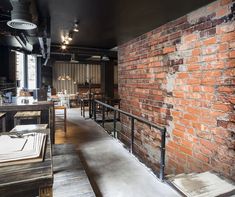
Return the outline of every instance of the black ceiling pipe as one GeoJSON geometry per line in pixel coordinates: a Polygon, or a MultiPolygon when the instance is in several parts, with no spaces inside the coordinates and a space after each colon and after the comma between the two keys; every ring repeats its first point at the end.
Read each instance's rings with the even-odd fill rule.
{"type": "Polygon", "coordinates": [[[31,22],[32,20],[32,16],[30,12],[30,1],[28,0],[10,0],[11,4],[12,4],[13,10],[11,12],[11,16],[12,20],[16,19],[20,19],[31,22]]]}
{"type": "Polygon", "coordinates": [[[8,21],[8,26],[9,26],[16,29],[27,30],[31,30],[36,28],[38,26],[32,22],[32,15],[30,11],[30,7],[31,1],[29,0],[10,0],[11,4],[13,8],[11,12],[11,21],[8,21]]]}

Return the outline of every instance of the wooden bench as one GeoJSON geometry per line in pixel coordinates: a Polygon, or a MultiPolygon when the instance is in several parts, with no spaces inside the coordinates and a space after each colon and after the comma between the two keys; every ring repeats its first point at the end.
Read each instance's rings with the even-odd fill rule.
{"type": "Polygon", "coordinates": [[[17,112],[14,117],[14,125],[17,126],[15,125],[19,125],[21,124],[21,120],[27,120],[32,119],[30,120],[35,119],[36,119],[38,125],[39,124],[41,123],[41,111],[23,111],[21,112],[17,112]]]}
{"type": "Polygon", "coordinates": [[[2,123],[2,131],[5,132],[6,132],[6,113],[0,113],[0,120],[2,123]]]}

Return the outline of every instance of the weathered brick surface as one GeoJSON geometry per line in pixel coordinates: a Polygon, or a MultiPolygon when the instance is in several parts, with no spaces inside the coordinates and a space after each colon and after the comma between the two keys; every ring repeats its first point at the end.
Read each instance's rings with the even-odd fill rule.
{"type": "MultiPolygon", "coordinates": [[[[119,67],[119,93],[122,100],[121,108],[136,115],[141,116],[153,122],[167,126],[167,150],[166,165],[167,173],[200,172],[213,169],[229,177],[235,177],[235,116],[234,112],[235,96],[235,39],[234,4],[233,0],[219,0],[178,19],[151,31],[118,47],[119,67]]],[[[135,153],[156,171],[158,167],[159,156],[159,132],[139,123],[135,131],[135,153]]],[[[124,124],[123,132],[128,138],[122,137],[122,141],[128,141],[130,122],[127,118],[121,117],[124,124]]]]}

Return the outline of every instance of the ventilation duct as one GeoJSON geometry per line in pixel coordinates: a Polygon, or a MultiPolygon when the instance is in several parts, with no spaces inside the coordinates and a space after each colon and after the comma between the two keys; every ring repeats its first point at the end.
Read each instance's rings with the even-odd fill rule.
{"type": "Polygon", "coordinates": [[[30,12],[30,0],[10,0],[10,1],[12,5],[13,9],[11,12],[11,21],[8,21],[7,24],[9,26],[12,28],[22,30],[31,30],[37,28],[37,25],[33,23],[32,22],[32,16],[30,12]]]}

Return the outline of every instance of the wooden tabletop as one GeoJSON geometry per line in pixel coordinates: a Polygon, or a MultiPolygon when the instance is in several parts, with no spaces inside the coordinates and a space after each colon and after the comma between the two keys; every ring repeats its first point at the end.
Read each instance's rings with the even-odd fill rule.
{"type": "Polygon", "coordinates": [[[40,162],[24,164],[15,165],[2,167],[0,169],[0,196],[8,197],[9,196],[17,196],[21,193],[27,191],[34,190],[38,190],[41,188],[51,188],[53,184],[52,158],[51,147],[51,142],[49,133],[49,129],[42,131],[39,132],[46,132],[48,135],[47,145],[46,150],[45,157],[43,162],[40,162]]]}
{"type": "Polygon", "coordinates": [[[0,105],[0,111],[4,112],[11,111],[22,111],[39,110],[46,110],[49,108],[47,107],[52,107],[54,106],[53,102],[45,101],[40,101],[32,103],[28,104],[14,103],[4,103],[0,105]]]}
{"type": "Polygon", "coordinates": [[[14,117],[16,118],[20,118],[35,117],[40,117],[41,115],[41,111],[24,111],[22,112],[17,112],[14,117]]]}

